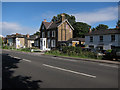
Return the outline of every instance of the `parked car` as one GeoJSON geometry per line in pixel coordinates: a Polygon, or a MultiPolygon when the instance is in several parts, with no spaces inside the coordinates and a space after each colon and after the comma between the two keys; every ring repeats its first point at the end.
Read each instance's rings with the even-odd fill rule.
{"type": "Polygon", "coordinates": [[[116,60],[120,59],[120,49],[113,49],[111,52],[112,59],[115,59],[116,60]]]}

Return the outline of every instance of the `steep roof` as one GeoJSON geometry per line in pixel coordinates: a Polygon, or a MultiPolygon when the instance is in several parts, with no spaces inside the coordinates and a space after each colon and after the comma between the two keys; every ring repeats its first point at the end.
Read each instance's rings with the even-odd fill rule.
{"type": "Polygon", "coordinates": [[[43,24],[45,25],[45,29],[46,28],[52,23],[50,22],[43,22],[43,24]]]}
{"type": "Polygon", "coordinates": [[[60,21],[48,22],[43,22],[44,25],[46,29],[53,29],[59,27],[59,25],[63,23],[64,22],[67,22],[73,30],[74,30],[74,29],[68,21],[66,18],[63,22],[60,21]]]}
{"type": "Polygon", "coordinates": [[[30,40],[34,40],[40,36],[38,35],[30,35],[30,37],[26,39],[30,40]]]}
{"type": "Polygon", "coordinates": [[[102,35],[115,34],[120,34],[120,30],[116,29],[108,29],[104,30],[98,30],[87,33],[86,36],[93,35],[102,35]]]}

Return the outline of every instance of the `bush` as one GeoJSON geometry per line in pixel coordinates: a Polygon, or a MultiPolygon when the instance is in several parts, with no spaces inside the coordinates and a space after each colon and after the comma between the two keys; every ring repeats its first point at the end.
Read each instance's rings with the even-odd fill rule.
{"type": "Polygon", "coordinates": [[[19,49],[16,50],[20,51],[31,52],[31,49],[29,48],[23,48],[19,49]]]}

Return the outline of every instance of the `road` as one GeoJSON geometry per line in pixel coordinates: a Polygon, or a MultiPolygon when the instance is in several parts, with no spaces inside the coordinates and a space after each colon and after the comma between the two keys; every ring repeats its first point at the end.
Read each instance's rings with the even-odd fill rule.
{"type": "Polygon", "coordinates": [[[118,66],[113,64],[109,64],[93,62],[80,60],[66,59],[51,56],[41,55],[37,56],[30,54],[13,51],[9,51],[3,50],[2,54],[3,72],[3,84],[3,88],[32,88],[36,89],[43,88],[118,88],[118,66]]]}

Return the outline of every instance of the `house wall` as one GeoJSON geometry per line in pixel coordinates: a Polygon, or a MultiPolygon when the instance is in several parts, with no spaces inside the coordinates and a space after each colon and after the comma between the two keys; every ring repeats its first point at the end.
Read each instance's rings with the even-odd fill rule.
{"type": "Polygon", "coordinates": [[[61,24],[58,28],[58,41],[66,41],[73,37],[73,31],[67,23],[68,22],[65,22],[61,24]],[[67,26],[66,27],[66,25],[67,25],[67,26]]]}
{"type": "Polygon", "coordinates": [[[7,40],[7,44],[9,44],[9,46],[13,46],[13,39],[12,38],[8,38],[7,40]]]}
{"type": "Polygon", "coordinates": [[[103,42],[100,42],[99,37],[101,35],[93,35],[93,42],[90,42],[90,36],[85,36],[85,45],[89,47],[90,44],[92,46],[93,45],[95,49],[100,43],[102,45],[103,43],[103,49],[106,50],[111,49],[111,45],[114,46],[120,46],[120,34],[116,34],[115,36],[115,40],[113,43],[111,40],[111,35],[103,35],[103,42]]]}
{"type": "Polygon", "coordinates": [[[24,47],[25,45],[25,38],[19,38],[20,42],[20,47],[24,47]]]}
{"type": "Polygon", "coordinates": [[[28,48],[31,48],[32,47],[32,43],[34,43],[34,40],[28,40],[27,45],[28,48]]]}

